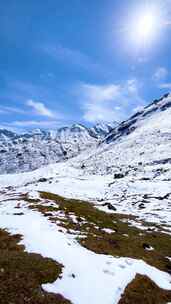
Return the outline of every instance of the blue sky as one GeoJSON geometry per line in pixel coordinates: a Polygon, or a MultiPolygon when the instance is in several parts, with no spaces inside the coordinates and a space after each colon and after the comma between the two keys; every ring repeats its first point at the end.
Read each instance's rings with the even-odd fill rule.
{"type": "Polygon", "coordinates": [[[171,90],[171,0],[136,0],[71,0],[67,1],[61,0],[36,1],[32,0],[7,0],[0,3],[0,126],[20,131],[35,128],[54,128],[76,122],[90,125],[100,121],[118,121],[123,120],[147,103],[171,90]],[[137,28],[137,22],[147,10],[153,11],[156,18],[152,33],[142,41],[137,28]]]}

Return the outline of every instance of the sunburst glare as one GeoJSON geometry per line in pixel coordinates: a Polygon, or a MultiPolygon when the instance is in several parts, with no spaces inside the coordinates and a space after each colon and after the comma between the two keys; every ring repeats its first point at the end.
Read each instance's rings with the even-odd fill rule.
{"type": "Polygon", "coordinates": [[[151,45],[155,41],[158,36],[160,32],[161,26],[161,18],[160,14],[158,10],[153,8],[153,9],[149,7],[150,8],[142,9],[138,12],[136,12],[132,19],[128,28],[129,35],[128,35],[130,40],[132,41],[134,45],[136,44],[139,46],[143,46],[143,47],[151,45]]]}
{"type": "Polygon", "coordinates": [[[152,12],[148,12],[146,13],[141,13],[143,14],[139,16],[139,20],[137,20],[137,25],[135,31],[138,38],[147,39],[151,38],[155,33],[157,27],[157,23],[158,19],[156,15],[152,12]]]}
{"type": "Polygon", "coordinates": [[[136,6],[130,8],[127,12],[127,16],[123,17],[121,28],[122,35],[125,40],[126,48],[130,48],[136,51],[144,50],[147,51],[150,49],[154,49],[156,43],[164,38],[166,28],[169,28],[170,22],[170,17],[168,20],[168,5],[164,4],[159,1],[146,1],[140,4],[139,2],[136,6]]]}

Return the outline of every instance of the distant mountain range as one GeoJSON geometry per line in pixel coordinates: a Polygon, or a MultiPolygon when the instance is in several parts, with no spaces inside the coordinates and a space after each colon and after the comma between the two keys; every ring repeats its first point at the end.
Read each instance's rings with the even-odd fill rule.
{"type": "Polygon", "coordinates": [[[80,124],[75,124],[69,127],[63,127],[56,130],[44,130],[36,129],[26,133],[20,134],[4,129],[0,129],[0,174],[4,173],[8,173],[30,171],[38,168],[41,166],[65,160],[77,155],[81,152],[97,145],[117,124],[115,122],[110,124],[104,123],[99,123],[93,127],[88,128],[80,124]]]}

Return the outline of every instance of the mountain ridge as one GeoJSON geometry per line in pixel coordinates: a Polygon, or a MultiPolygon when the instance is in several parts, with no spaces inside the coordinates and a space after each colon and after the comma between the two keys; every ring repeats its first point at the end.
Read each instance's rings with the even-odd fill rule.
{"type": "Polygon", "coordinates": [[[37,129],[21,134],[4,129],[0,129],[0,173],[11,173],[29,171],[34,170],[40,167],[48,164],[66,160],[73,157],[86,150],[96,146],[101,139],[105,137],[111,128],[111,123],[108,127],[107,123],[97,127],[88,128],[80,124],[74,124],[71,126],[62,127],[56,130],[45,130],[37,129]]]}
{"type": "Polygon", "coordinates": [[[142,111],[137,113],[126,121],[122,122],[119,126],[115,128],[102,140],[97,149],[87,156],[81,159],[74,165],[77,166],[84,167],[84,170],[89,173],[105,175],[120,171],[128,171],[131,166],[137,168],[140,163],[142,167],[146,168],[154,165],[171,164],[171,159],[168,155],[168,151],[171,151],[171,94],[167,94],[145,107],[142,111]]]}
{"type": "Polygon", "coordinates": [[[137,112],[128,119],[127,120],[122,122],[117,126],[111,132],[104,140],[105,142],[109,143],[114,140],[119,138],[120,136],[127,135],[133,132],[136,128],[136,124],[138,120],[142,119],[147,116],[157,112],[158,111],[163,111],[171,107],[171,94],[169,93],[165,94],[159,99],[156,99],[151,103],[146,106],[141,110],[137,112]]]}
{"type": "MultiPolygon", "coordinates": [[[[88,171],[103,173],[110,172],[118,161],[116,157],[123,162],[124,154],[127,149],[128,156],[130,152],[144,150],[138,153],[148,154],[149,145],[150,141],[154,142],[154,146],[158,146],[162,148],[168,144],[168,148],[170,148],[171,128],[170,124],[171,106],[171,94],[168,93],[159,99],[154,101],[133,115],[128,119],[116,125],[116,123],[111,124],[99,123],[93,127],[89,128],[80,124],[74,124],[70,127],[62,127],[56,130],[44,130],[36,129],[26,133],[20,134],[7,130],[0,129],[0,174],[7,173],[14,173],[34,170],[38,168],[49,164],[67,160],[80,155],[81,160],[76,166],[83,166],[92,167],[88,171]],[[120,142],[122,142],[116,151],[115,145],[120,142]],[[100,157],[106,153],[105,162],[100,157]],[[111,159],[107,150],[111,150],[109,154],[113,155],[111,159]],[[110,169],[104,169],[105,166],[110,169]],[[132,145],[131,150],[129,145],[132,145]],[[120,155],[117,154],[120,150],[120,155]]],[[[149,161],[160,161],[158,155],[152,159],[151,155],[148,155],[149,161]]],[[[137,161],[141,162],[143,157],[137,156],[137,161]]],[[[132,162],[132,158],[129,155],[128,161],[132,162]]]]}

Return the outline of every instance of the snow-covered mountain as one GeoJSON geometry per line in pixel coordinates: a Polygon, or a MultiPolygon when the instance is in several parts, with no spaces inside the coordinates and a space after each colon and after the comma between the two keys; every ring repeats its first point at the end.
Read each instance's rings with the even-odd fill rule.
{"type": "Polygon", "coordinates": [[[114,128],[113,129],[111,133],[105,138],[105,142],[109,143],[116,140],[117,139],[126,135],[128,135],[131,133],[138,127],[143,123],[148,120],[149,117],[152,117],[159,112],[165,111],[171,107],[171,96],[169,93],[164,95],[164,96],[157,100],[157,99],[145,107],[141,110],[137,112],[127,120],[123,122],[114,128]]]}
{"type": "Polygon", "coordinates": [[[102,123],[98,123],[95,127],[88,128],[80,124],[75,124],[70,127],[64,127],[56,130],[48,131],[37,129],[24,134],[17,134],[7,130],[0,130],[0,174],[5,173],[31,171],[40,167],[48,164],[66,160],[74,157],[80,155],[74,166],[83,168],[89,172],[104,174],[114,172],[118,167],[141,163],[144,164],[167,162],[171,162],[171,157],[168,156],[171,148],[171,94],[166,94],[161,98],[154,101],[143,109],[135,114],[127,120],[119,124],[114,123],[110,124],[102,123]]]}
{"type": "Polygon", "coordinates": [[[55,130],[48,131],[44,130],[36,129],[30,132],[22,134],[17,134],[11,131],[0,129],[0,173],[22,172],[26,171],[30,171],[45,165],[67,159],[77,155],[81,152],[90,148],[95,147],[99,140],[105,137],[111,129],[111,125],[103,124],[99,124],[93,128],[88,128],[80,124],[75,124],[70,127],[65,127],[55,130]]]}
{"type": "Polygon", "coordinates": [[[125,168],[140,164],[144,166],[152,164],[160,164],[171,163],[171,94],[167,94],[158,100],[154,101],[139,112],[138,112],[129,119],[121,123],[108,134],[97,149],[87,156],[82,159],[80,157],[80,165],[77,161],[77,166],[79,165],[89,172],[94,173],[106,174],[114,172],[123,166],[125,168]]]}
{"type": "Polygon", "coordinates": [[[101,138],[106,136],[110,132],[119,124],[116,122],[110,123],[100,122],[96,124],[96,125],[89,129],[89,130],[93,136],[97,137],[101,138]]]}

